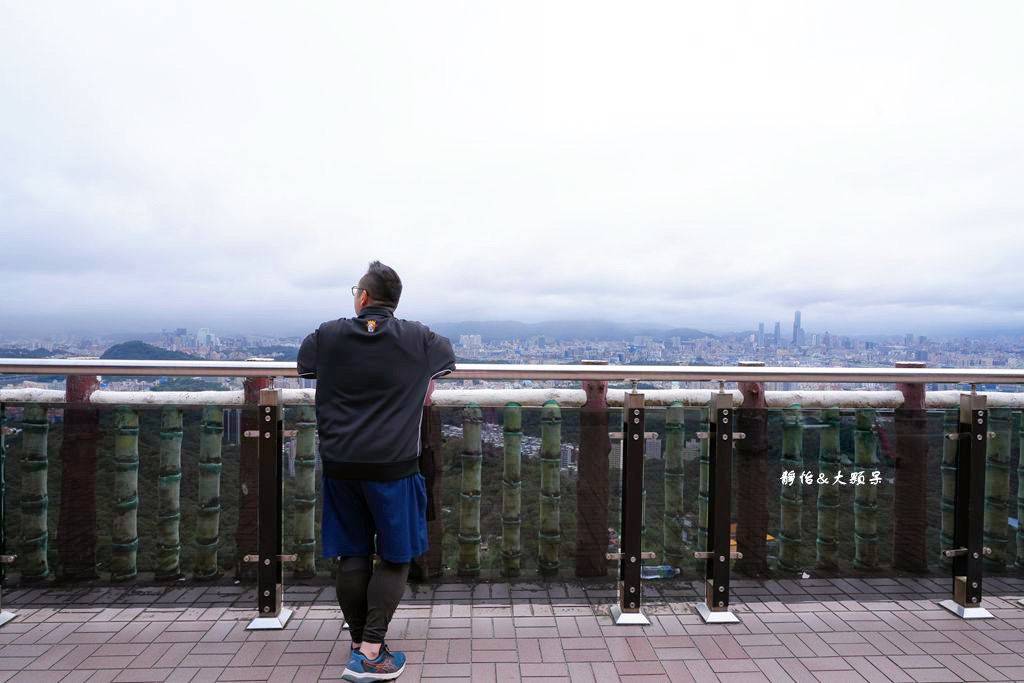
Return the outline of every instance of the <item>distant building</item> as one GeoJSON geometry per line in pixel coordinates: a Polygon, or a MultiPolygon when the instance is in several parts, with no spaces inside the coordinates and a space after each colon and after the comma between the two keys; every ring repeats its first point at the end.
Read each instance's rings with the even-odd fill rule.
{"type": "Polygon", "coordinates": [[[758,329],[756,341],[758,347],[764,347],[765,343],[765,327],[763,322],[758,324],[758,329]]]}
{"type": "Polygon", "coordinates": [[[223,441],[227,444],[238,444],[240,440],[240,417],[241,409],[224,409],[223,414],[223,441]]]}
{"type": "Polygon", "coordinates": [[[472,334],[470,335],[460,335],[459,342],[460,346],[466,349],[479,349],[482,345],[482,335],[472,334]]]}
{"type": "Polygon", "coordinates": [[[781,323],[776,321],[774,328],[774,346],[778,348],[781,344],[781,323]]]}
{"type": "Polygon", "coordinates": [[[792,342],[794,346],[800,345],[801,323],[801,312],[797,310],[794,317],[792,342]]]}
{"type": "Polygon", "coordinates": [[[567,469],[571,466],[576,466],[578,459],[578,448],[573,444],[567,443],[563,443],[561,447],[561,456],[560,469],[567,469]]]}

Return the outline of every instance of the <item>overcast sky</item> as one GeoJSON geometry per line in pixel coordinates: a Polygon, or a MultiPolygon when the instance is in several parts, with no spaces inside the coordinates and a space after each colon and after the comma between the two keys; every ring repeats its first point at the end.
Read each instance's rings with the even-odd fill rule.
{"type": "Polygon", "coordinates": [[[395,267],[406,285],[399,315],[431,321],[609,319],[725,331],[790,323],[798,307],[808,331],[922,333],[970,327],[1024,327],[1024,2],[1001,2],[535,2],[110,3],[4,2],[0,15],[0,330],[157,330],[165,326],[207,327],[219,332],[304,332],[323,320],[351,314],[350,288],[373,258],[395,267]]]}

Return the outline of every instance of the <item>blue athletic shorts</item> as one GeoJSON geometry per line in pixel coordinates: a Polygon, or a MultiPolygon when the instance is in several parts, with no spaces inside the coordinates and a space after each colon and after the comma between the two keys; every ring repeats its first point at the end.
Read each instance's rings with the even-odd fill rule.
{"type": "Polygon", "coordinates": [[[376,552],[383,559],[396,563],[404,563],[425,553],[428,547],[426,520],[426,487],[424,477],[418,473],[393,481],[374,481],[340,480],[323,477],[323,509],[322,526],[324,557],[352,556],[357,557],[368,556],[374,553],[374,536],[376,535],[376,552]]]}

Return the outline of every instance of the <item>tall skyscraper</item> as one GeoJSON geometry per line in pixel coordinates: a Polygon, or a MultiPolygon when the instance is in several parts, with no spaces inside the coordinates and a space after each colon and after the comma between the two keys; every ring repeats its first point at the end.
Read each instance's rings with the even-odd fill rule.
{"type": "Polygon", "coordinates": [[[792,342],[794,346],[798,345],[800,341],[801,321],[801,314],[798,309],[795,313],[793,328],[793,335],[792,342]]]}
{"type": "Polygon", "coordinates": [[[758,327],[757,338],[757,346],[763,348],[765,340],[764,326],[764,322],[760,322],[758,327]]]}
{"type": "Polygon", "coordinates": [[[781,323],[777,321],[774,328],[774,346],[778,348],[781,344],[781,323]]]}

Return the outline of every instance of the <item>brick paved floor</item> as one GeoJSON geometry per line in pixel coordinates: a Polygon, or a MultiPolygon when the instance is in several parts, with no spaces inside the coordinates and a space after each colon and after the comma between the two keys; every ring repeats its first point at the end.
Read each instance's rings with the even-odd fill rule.
{"type": "MultiPolygon", "coordinates": [[[[392,624],[388,644],[407,653],[410,664],[400,680],[545,681],[828,681],[1024,681],[1024,609],[1017,601],[1024,593],[1024,579],[986,577],[986,604],[995,619],[964,622],[934,604],[947,596],[948,582],[920,579],[733,581],[739,625],[705,626],[693,610],[699,594],[691,582],[648,584],[645,603],[651,627],[615,627],[606,613],[615,591],[611,584],[445,584],[410,588],[392,624]]],[[[245,627],[254,610],[254,591],[228,586],[202,586],[185,588],[123,587],[76,590],[28,589],[7,591],[4,605],[18,614],[16,620],[0,628],[0,681],[91,682],[339,681],[349,645],[331,587],[297,586],[287,588],[287,603],[297,611],[283,632],[246,632],[245,627]]]]}

